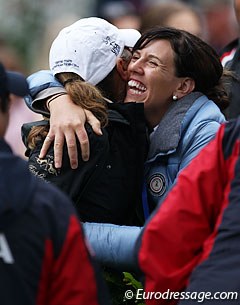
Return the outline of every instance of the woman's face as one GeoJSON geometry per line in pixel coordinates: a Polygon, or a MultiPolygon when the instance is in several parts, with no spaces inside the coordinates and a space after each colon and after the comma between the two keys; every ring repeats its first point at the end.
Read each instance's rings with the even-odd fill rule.
{"type": "Polygon", "coordinates": [[[144,49],[135,51],[128,67],[129,74],[129,78],[125,102],[130,102],[134,101],[139,102],[144,102],[145,111],[149,111],[157,115],[162,116],[169,107],[172,102],[172,98],[181,79],[175,76],[174,53],[169,42],[166,40],[154,40],[147,45],[144,49]]]}

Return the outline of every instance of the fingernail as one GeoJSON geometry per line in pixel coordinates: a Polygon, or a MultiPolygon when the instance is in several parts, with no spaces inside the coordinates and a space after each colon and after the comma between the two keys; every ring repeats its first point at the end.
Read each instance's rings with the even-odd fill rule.
{"type": "Polygon", "coordinates": [[[99,128],[98,130],[100,135],[102,135],[103,134],[101,129],[99,128]]]}
{"type": "Polygon", "coordinates": [[[83,156],[83,161],[88,161],[89,160],[89,156],[88,155],[84,155],[86,156],[83,156]]]}
{"type": "Polygon", "coordinates": [[[78,165],[77,167],[77,163],[76,165],[75,163],[71,165],[72,170],[73,169],[77,169],[78,165]]]}
{"type": "Polygon", "coordinates": [[[58,169],[60,168],[60,164],[57,162],[55,162],[55,168],[58,169]]]}

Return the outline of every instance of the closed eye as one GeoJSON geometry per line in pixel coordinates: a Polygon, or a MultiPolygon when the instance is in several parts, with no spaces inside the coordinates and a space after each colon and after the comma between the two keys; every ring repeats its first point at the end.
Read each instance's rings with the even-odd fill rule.
{"type": "Polygon", "coordinates": [[[131,59],[132,63],[133,62],[137,61],[140,57],[136,55],[133,55],[131,59]]]}
{"type": "Polygon", "coordinates": [[[153,61],[149,61],[149,64],[154,67],[158,67],[159,65],[157,62],[153,61]]]}

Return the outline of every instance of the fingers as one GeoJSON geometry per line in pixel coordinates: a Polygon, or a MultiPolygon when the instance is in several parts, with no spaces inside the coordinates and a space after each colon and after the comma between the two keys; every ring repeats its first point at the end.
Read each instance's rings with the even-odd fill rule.
{"type": "Polygon", "coordinates": [[[70,160],[70,165],[72,169],[76,169],[78,166],[78,153],[76,141],[76,129],[71,126],[64,126],[63,130],[58,129],[55,135],[54,148],[54,159],[55,167],[57,168],[61,168],[62,166],[63,150],[64,142],[66,141],[67,148],[68,152],[69,162],[70,160]]]}
{"type": "MultiPolygon", "coordinates": [[[[63,149],[65,138],[67,145],[68,153],[70,161],[70,165],[72,169],[76,169],[78,166],[78,153],[77,149],[75,133],[70,129],[64,133],[59,130],[58,131],[55,135],[49,136],[50,132],[45,139],[40,153],[39,158],[44,158],[47,153],[48,149],[54,140],[54,164],[57,169],[62,168],[63,149]]],[[[89,149],[84,148],[86,157],[85,156],[86,161],[87,161],[89,157],[88,152],[89,154],[89,149]]],[[[88,143],[85,144],[88,145],[88,143]]],[[[83,147],[85,147],[84,144],[83,147]]]]}
{"type": "Polygon", "coordinates": [[[76,129],[76,132],[78,140],[79,140],[81,149],[81,153],[83,161],[87,161],[89,160],[90,152],[90,148],[88,136],[86,131],[84,125],[82,125],[81,128],[76,129]]]}
{"type": "Polygon", "coordinates": [[[67,149],[68,151],[70,163],[71,168],[74,169],[78,167],[78,154],[76,142],[76,136],[78,128],[84,128],[85,118],[85,114],[83,110],[78,106],[72,103],[68,95],[63,95],[54,100],[50,104],[50,109],[51,113],[50,120],[50,128],[53,134],[55,135],[54,152],[55,167],[59,169],[62,165],[63,149],[64,141],[66,140],[67,149]]]}
{"type": "Polygon", "coordinates": [[[41,149],[39,157],[40,159],[45,157],[53,141],[54,143],[54,164],[57,169],[62,167],[62,159],[64,140],[64,135],[59,133],[55,134],[57,135],[51,134],[51,132],[50,130],[44,141],[41,149]]]}
{"type": "Polygon", "coordinates": [[[76,169],[78,166],[78,153],[76,141],[75,131],[70,129],[70,130],[67,131],[66,129],[65,133],[65,137],[67,146],[68,154],[70,162],[70,165],[72,169],[76,169]]]}
{"type": "Polygon", "coordinates": [[[87,120],[92,127],[95,133],[99,135],[103,135],[102,134],[100,126],[100,122],[94,117],[90,111],[85,111],[80,106],[73,104],[68,95],[62,95],[55,99],[50,103],[49,108],[51,113],[50,120],[50,129],[48,135],[45,140],[40,153],[40,158],[45,156],[53,140],[54,140],[54,160],[56,168],[61,168],[62,164],[63,151],[64,141],[66,140],[67,147],[70,163],[72,169],[76,169],[78,166],[78,156],[77,145],[76,140],[79,140],[80,143],[82,159],[85,161],[89,160],[90,150],[89,142],[87,133],[84,126],[86,121],[87,120]]]}
{"type": "Polygon", "coordinates": [[[62,167],[62,158],[63,154],[64,138],[64,134],[62,133],[57,133],[55,138],[54,145],[54,163],[56,168],[58,169],[62,167]]]}
{"type": "Polygon", "coordinates": [[[87,110],[84,110],[86,116],[86,120],[91,126],[94,132],[99,135],[102,135],[101,126],[101,125],[100,121],[92,114],[93,113],[87,110]]]}
{"type": "Polygon", "coordinates": [[[47,153],[48,150],[51,144],[54,140],[54,135],[52,136],[51,137],[50,132],[46,137],[42,146],[40,153],[39,158],[44,158],[47,153]]]}
{"type": "Polygon", "coordinates": [[[52,125],[55,127],[50,127],[49,132],[45,139],[41,149],[39,157],[44,158],[53,141],[54,143],[54,163],[56,168],[58,169],[62,167],[63,149],[65,139],[66,141],[69,159],[70,161],[70,165],[72,169],[76,169],[78,166],[78,153],[76,141],[76,136],[80,143],[82,157],[83,161],[88,161],[90,154],[90,147],[88,137],[84,124],[79,123],[75,125],[71,124],[64,124],[61,126],[52,125]]]}
{"type": "Polygon", "coordinates": [[[88,161],[89,159],[90,152],[88,136],[86,131],[84,125],[80,124],[80,126],[73,128],[65,128],[64,133],[57,133],[55,138],[54,147],[54,153],[55,167],[57,168],[61,168],[62,164],[63,151],[64,139],[66,139],[68,154],[70,162],[70,165],[72,169],[76,169],[78,166],[78,153],[75,133],[80,143],[81,151],[81,153],[83,161],[88,161]]]}

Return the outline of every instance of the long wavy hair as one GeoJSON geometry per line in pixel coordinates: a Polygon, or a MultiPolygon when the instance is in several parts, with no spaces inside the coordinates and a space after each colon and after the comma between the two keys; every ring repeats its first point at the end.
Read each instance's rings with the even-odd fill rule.
{"type": "MultiPolygon", "coordinates": [[[[107,125],[108,119],[106,105],[106,103],[102,94],[101,91],[92,85],[82,80],[81,77],[74,73],[68,72],[64,72],[56,75],[58,79],[63,85],[72,101],[76,104],[87,110],[90,110],[94,115],[101,123],[101,127],[105,127],[107,125]]],[[[28,136],[28,146],[31,150],[35,147],[37,142],[44,140],[49,130],[48,124],[43,126],[33,126],[28,136]]]]}

